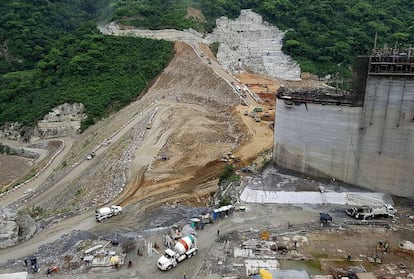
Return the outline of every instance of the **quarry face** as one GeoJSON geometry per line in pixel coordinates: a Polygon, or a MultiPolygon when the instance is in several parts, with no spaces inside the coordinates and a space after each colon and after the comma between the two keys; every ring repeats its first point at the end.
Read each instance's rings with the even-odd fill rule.
{"type": "Polygon", "coordinates": [[[272,25],[264,21],[261,16],[250,10],[242,10],[240,16],[233,20],[226,17],[219,18],[216,22],[217,26],[212,33],[206,39],[209,43],[218,42],[220,43],[217,55],[217,60],[223,68],[232,73],[236,73],[249,72],[259,74],[263,74],[288,80],[300,80],[301,71],[299,65],[288,56],[282,52],[282,41],[284,36],[284,32],[272,25]]]}

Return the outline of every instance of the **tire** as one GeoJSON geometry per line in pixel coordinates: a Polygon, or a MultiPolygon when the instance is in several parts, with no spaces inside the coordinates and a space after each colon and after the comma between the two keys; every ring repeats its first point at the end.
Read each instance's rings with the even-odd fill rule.
{"type": "Polygon", "coordinates": [[[167,267],[167,270],[171,270],[173,267],[174,266],[170,265],[167,267]]]}
{"type": "Polygon", "coordinates": [[[194,256],[197,254],[197,250],[196,250],[191,254],[194,256]]]}
{"type": "Polygon", "coordinates": [[[188,259],[192,257],[192,254],[188,254],[187,257],[188,259]]]}

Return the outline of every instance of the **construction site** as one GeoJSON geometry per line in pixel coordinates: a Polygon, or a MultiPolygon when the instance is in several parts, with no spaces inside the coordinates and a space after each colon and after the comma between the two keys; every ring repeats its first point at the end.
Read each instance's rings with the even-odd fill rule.
{"type": "Polygon", "coordinates": [[[414,96],[414,49],[374,49],[370,56],[362,58],[360,65],[357,69],[361,83],[352,93],[330,88],[281,88],[278,92],[278,99],[282,102],[277,102],[276,109],[278,113],[275,124],[283,133],[275,133],[274,159],[277,164],[294,170],[312,175],[330,177],[355,185],[359,185],[377,191],[386,191],[395,195],[414,198],[414,190],[412,186],[414,165],[414,139],[412,135],[414,110],[412,104],[414,96]],[[288,129],[293,126],[299,129],[288,129]]]}
{"type": "MultiPolygon", "coordinates": [[[[374,52],[367,60],[367,94],[354,94],[325,85],[314,79],[300,79],[299,66],[281,51],[283,32],[264,22],[260,16],[247,9],[236,19],[220,18],[217,30],[205,37],[192,31],[134,29],[112,23],[100,28],[103,33],[112,36],[141,36],[175,41],[174,57],[145,94],[125,108],[101,121],[80,135],[66,134],[59,138],[33,138],[33,142],[25,143],[7,138],[0,140],[1,144],[31,156],[0,154],[0,225],[0,279],[21,278],[125,278],[244,279],[293,278],[297,279],[376,278],[414,279],[414,216],[412,196],[412,114],[410,105],[413,95],[412,52],[374,52]],[[208,48],[209,40],[221,41],[217,58],[208,48]],[[232,172],[228,181],[220,181],[221,174],[231,168],[232,172]],[[239,44],[245,47],[236,50],[232,44],[239,44]],[[247,27],[243,36],[237,31],[247,27]],[[393,54],[394,62],[386,62],[393,54]]],[[[60,124],[54,115],[81,114],[82,105],[58,107],[37,128],[46,136],[51,126],[78,127],[80,123],[60,124]]]]}

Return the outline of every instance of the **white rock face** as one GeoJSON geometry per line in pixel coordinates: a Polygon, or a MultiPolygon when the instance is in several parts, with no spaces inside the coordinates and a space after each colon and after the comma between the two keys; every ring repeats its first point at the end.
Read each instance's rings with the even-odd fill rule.
{"type": "Polygon", "coordinates": [[[84,113],[84,105],[80,103],[76,103],[72,104],[65,103],[55,108],[45,116],[42,120],[38,122],[37,126],[34,131],[31,141],[41,138],[46,138],[67,136],[76,134],[81,126],[81,121],[87,117],[84,113]]]}
{"type": "Polygon", "coordinates": [[[220,64],[227,70],[233,73],[246,72],[250,72],[264,74],[289,80],[300,80],[300,66],[281,51],[284,33],[276,27],[264,21],[261,16],[250,10],[242,10],[239,18],[232,20],[225,17],[218,18],[216,22],[217,26],[211,35],[206,38],[209,43],[220,42],[217,58],[220,64]]]}
{"type": "Polygon", "coordinates": [[[86,118],[86,114],[84,112],[84,105],[80,103],[75,103],[71,104],[65,103],[54,108],[41,120],[40,120],[35,128],[23,128],[25,133],[22,133],[22,127],[18,122],[12,123],[8,123],[0,132],[0,139],[3,138],[13,140],[21,140],[33,142],[40,139],[73,135],[78,133],[82,120],[86,118]]]}
{"type": "Polygon", "coordinates": [[[264,21],[261,16],[250,10],[242,10],[238,19],[231,20],[226,17],[222,17],[216,20],[217,27],[213,32],[204,38],[202,34],[190,29],[182,31],[172,29],[156,30],[144,30],[136,28],[122,27],[115,22],[111,22],[105,26],[99,26],[100,31],[104,34],[112,35],[131,36],[135,36],[156,39],[162,39],[170,41],[182,41],[187,43],[193,47],[196,52],[200,54],[202,51],[199,47],[199,43],[210,44],[216,42],[220,43],[219,49],[217,55],[218,62],[227,70],[233,73],[248,72],[264,74],[288,80],[300,80],[300,67],[289,56],[284,54],[281,50],[284,33],[276,27],[264,21]]]}
{"type": "Polygon", "coordinates": [[[0,234],[0,248],[2,248],[14,245],[17,241],[18,239],[18,229],[19,229],[17,224],[15,221],[16,214],[5,208],[0,207],[0,229],[1,227],[0,234]]]}
{"type": "Polygon", "coordinates": [[[10,209],[0,206],[0,248],[10,247],[16,244],[20,241],[25,240],[29,238],[34,234],[36,230],[36,226],[33,220],[30,216],[26,215],[17,215],[15,210],[10,209]]]}

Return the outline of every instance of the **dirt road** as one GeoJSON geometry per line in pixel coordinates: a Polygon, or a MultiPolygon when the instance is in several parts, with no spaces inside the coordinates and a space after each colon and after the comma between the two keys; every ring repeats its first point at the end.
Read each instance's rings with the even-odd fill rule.
{"type": "MultiPolygon", "coordinates": [[[[217,63],[208,64],[195,54],[193,48],[177,42],[175,51],[176,55],[145,95],[119,112],[98,123],[79,137],[76,141],[67,143],[64,150],[36,183],[40,185],[52,171],[64,161],[68,163],[68,167],[62,171],[63,176],[43,188],[41,193],[25,202],[26,206],[42,206],[52,212],[63,208],[82,213],[78,216],[64,220],[37,234],[30,240],[11,249],[1,251],[0,263],[12,258],[19,258],[32,253],[40,244],[57,238],[64,233],[74,229],[82,229],[95,230],[96,226],[92,216],[93,209],[103,203],[115,202],[127,206],[126,213],[112,224],[127,227],[133,218],[142,216],[144,209],[162,204],[179,202],[195,205],[205,205],[210,203],[209,195],[217,189],[217,177],[224,167],[224,163],[218,161],[221,155],[230,151],[237,151],[241,159],[252,158],[272,145],[272,131],[263,123],[256,123],[250,119],[243,119],[240,110],[235,109],[241,99],[230,85],[229,81],[232,77],[220,69],[217,63]],[[97,156],[91,160],[85,160],[85,155],[93,150],[97,156]],[[169,160],[159,160],[160,154],[165,154],[169,160]],[[147,123],[152,118],[152,126],[148,130],[147,123]],[[226,76],[228,80],[224,80],[219,75],[226,76]]],[[[9,204],[22,196],[18,192],[7,197],[3,204],[9,204]]],[[[104,231],[105,225],[98,228],[104,231]]]]}
{"type": "MultiPolygon", "coordinates": [[[[11,204],[33,192],[35,192],[47,179],[53,173],[54,169],[58,168],[69,151],[73,143],[73,139],[69,138],[65,138],[60,140],[61,142],[60,149],[57,149],[55,153],[46,156],[46,150],[33,149],[34,151],[40,154],[38,162],[42,161],[40,158],[47,160],[46,164],[37,174],[37,175],[30,180],[9,192],[3,194],[0,198],[0,206],[6,206],[11,204]]],[[[7,145],[13,146],[14,142],[8,142],[7,145]]]]}

